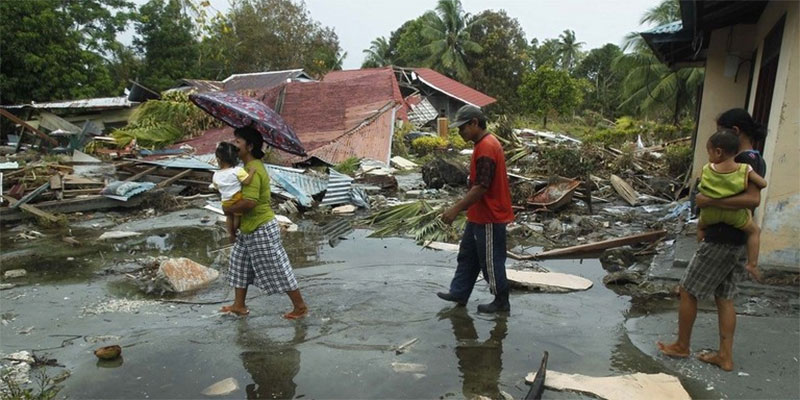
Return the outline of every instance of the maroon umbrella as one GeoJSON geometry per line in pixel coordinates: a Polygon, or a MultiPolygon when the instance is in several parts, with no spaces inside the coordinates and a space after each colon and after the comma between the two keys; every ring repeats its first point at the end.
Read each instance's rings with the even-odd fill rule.
{"type": "Polygon", "coordinates": [[[255,99],[232,92],[206,92],[189,95],[190,100],[199,107],[214,117],[235,128],[251,126],[261,133],[265,141],[271,146],[296,155],[305,156],[306,152],[297,136],[281,117],[281,116],[262,102],[255,99]]]}

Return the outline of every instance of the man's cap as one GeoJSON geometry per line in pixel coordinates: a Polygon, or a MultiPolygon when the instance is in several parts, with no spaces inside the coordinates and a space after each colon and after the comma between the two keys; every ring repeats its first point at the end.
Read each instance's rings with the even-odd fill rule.
{"type": "Polygon", "coordinates": [[[454,122],[449,125],[450,128],[455,128],[470,122],[473,118],[477,118],[479,120],[485,120],[486,118],[480,108],[472,105],[464,105],[457,111],[454,122]]]}

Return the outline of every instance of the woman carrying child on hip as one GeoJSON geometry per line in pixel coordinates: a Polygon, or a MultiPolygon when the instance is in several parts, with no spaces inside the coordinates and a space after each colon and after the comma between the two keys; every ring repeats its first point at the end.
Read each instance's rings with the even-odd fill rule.
{"type": "MultiPolygon", "coordinates": [[[[239,150],[233,143],[223,142],[218,145],[215,153],[218,165],[220,169],[213,174],[212,181],[212,186],[218,190],[221,196],[223,209],[229,207],[242,199],[242,185],[249,185],[255,172],[255,167],[248,170],[238,166],[240,161],[238,154],[239,150]]],[[[231,243],[235,242],[236,236],[236,232],[239,228],[242,213],[235,213],[233,214],[226,214],[226,229],[231,243]]]]}
{"type": "MultiPolygon", "coordinates": [[[[734,196],[746,191],[749,185],[754,185],[760,189],[766,188],[767,183],[749,164],[738,163],[734,160],[739,152],[740,141],[736,132],[731,129],[724,128],[719,130],[710,137],[706,146],[710,162],[703,167],[700,179],[699,190],[703,195],[713,199],[719,199],[734,196]]],[[[759,273],[757,267],[760,231],[753,219],[752,213],[748,208],[728,209],[711,206],[701,209],[697,228],[698,241],[703,241],[705,237],[705,230],[708,226],[719,223],[723,223],[743,231],[747,234],[747,261],[745,268],[755,280],[759,280],[759,273]]]]}

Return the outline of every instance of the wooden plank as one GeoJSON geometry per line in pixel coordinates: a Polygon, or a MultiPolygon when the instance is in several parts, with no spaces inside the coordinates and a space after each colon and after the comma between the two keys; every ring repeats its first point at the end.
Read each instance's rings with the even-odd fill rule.
{"type": "Polygon", "coordinates": [[[604,250],[642,242],[652,242],[659,239],[668,233],[666,230],[658,230],[634,235],[581,245],[547,251],[531,255],[523,255],[508,253],[512,259],[521,260],[527,260],[534,259],[541,260],[551,258],[565,257],[590,254],[599,252],[604,250]]]}
{"type": "MultiPolygon", "coordinates": [[[[132,197],[128,202],[122,202],[99,195],[95,196],[42,202],[36,204],[36,208],[42,211],[51,212],[64,213],[94,211],[117,208],[129,208],[139,206],[143,200],[147,198],[150,193],[156,192],[154,191],[132,197]]],[[[26,213],[19,212],[30,205],[23,205],[20,209],[0,208],[0,222],[5,223],[22,220],[27,217],[26,213]]]]}
{"type": "Polygon", "coordinates": [[[86,185],[101,185],[105,186],[103,182],[91,179],[81,177],[73,175],[65,175],[63,183],[65,186],[86,185]]]}
{"type": "Polygon", "coordinates": [[[35,198],[46,190],[50,188],[50,182],[48,181],[21,198],[10,206],[12,208],[17,208],[27,203],[35,198]]]}
{"type": "Polygon", "coordinates": [[[50,189],[55,190],[59,190],[63,189],[62,180],[61,174],[57,174],[50,177],[50,189]]]}
{"type": "Polygon", "coordinates": [[[554,272],[544,272],[524,271],[508,269],[506,271],[508,281],[510,286],[515,287],[536,290],[541,290],[547,292],[564,292],[588,290],[593,285],[592,281],[582,277],[574,275],[554,272]]]}
{"type": "MultiPolygon", "coordinates": [[[[26,204],[22,204],[17,206],[18,201],[12,197],[5,195],[1,196],[12,206],[7,209],[8,210],[19,212],[19,210],[23,211],[28,214],[42,218],[52,223],[57,223],[61,220],[54,215],[44,211],[38,208],[31,205],[26,204]]],[[[3,222],[7,222],[6,218],[0,218],[3,222]]]]}
{"type": "MultiPolygon", "coordinates": [[[[27,123],[4,109],[0,108],[0,114],[6,117],[12,121],[23,126],[27,128],[38,136],[44,140],[48,141],[51,145],[55,146],[59,145],[57,141],[27,123]]],[[[22,136],[20,136],[19,142],[20,144],[22,140],[22,136]]]]}
{"type": "Polygon", "coordinates": [[[193,171],[192,169],[187,169],[179,173],[161,182],[157,185],[157,188],[163,188],[170,185],[174,182],[178,180],[187,175],[193,171]]]}
{"type": "MultiPolygon", "coordinates": [[[[648,399],[655,398],[667,400],[687,400],[692,399],[678,378],[664,373],[652,374],[639,373],[617,376],[595,377],[576,374],[570,374],[553,371],[548,371],[545,378],[545,387],[560,391],[568,391],[584,393],[590,393],[601,399],[614,400],[648,399]]],[[[531,373],[524,379],[528,382],[534,382],[535,374],[531,373]]]]}
{"type": "Polygon", "coordinates": [[[151,173],[157,169],[159,168],[155,166],[154,166],[136,174],[124,180],[124,182],[133,181],[135,181],[151,173]]]}

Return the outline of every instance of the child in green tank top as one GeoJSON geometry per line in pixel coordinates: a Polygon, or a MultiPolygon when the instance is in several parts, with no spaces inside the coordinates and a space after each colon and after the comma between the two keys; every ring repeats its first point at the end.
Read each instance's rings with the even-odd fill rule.
{"type": "MultiPolygon", "coordinates": [[[[709,139],[706,146],[710,162],[703,167],[700,180],[699,191],[708,197],[716,199],[733,196],[745,191],[750,183],[762,189],[767,186],[767,182],[753,170],[749,164],[738,164],[734,160],[739,148],[739,138],[733,130],[723,129],[713,134],[709,139]]],[[[758,276],[757,264],[760,238],[760,230],[753,219],[750,209],[726,209],[714,207],[701,208],[698,224],[697,234],[699,242],[703,240],[706,227],[718,223],[725,223],[743,231],[747,234],[747,254],[748,260],[746,266],[749,273],[755,277],[758,276]]]]}

